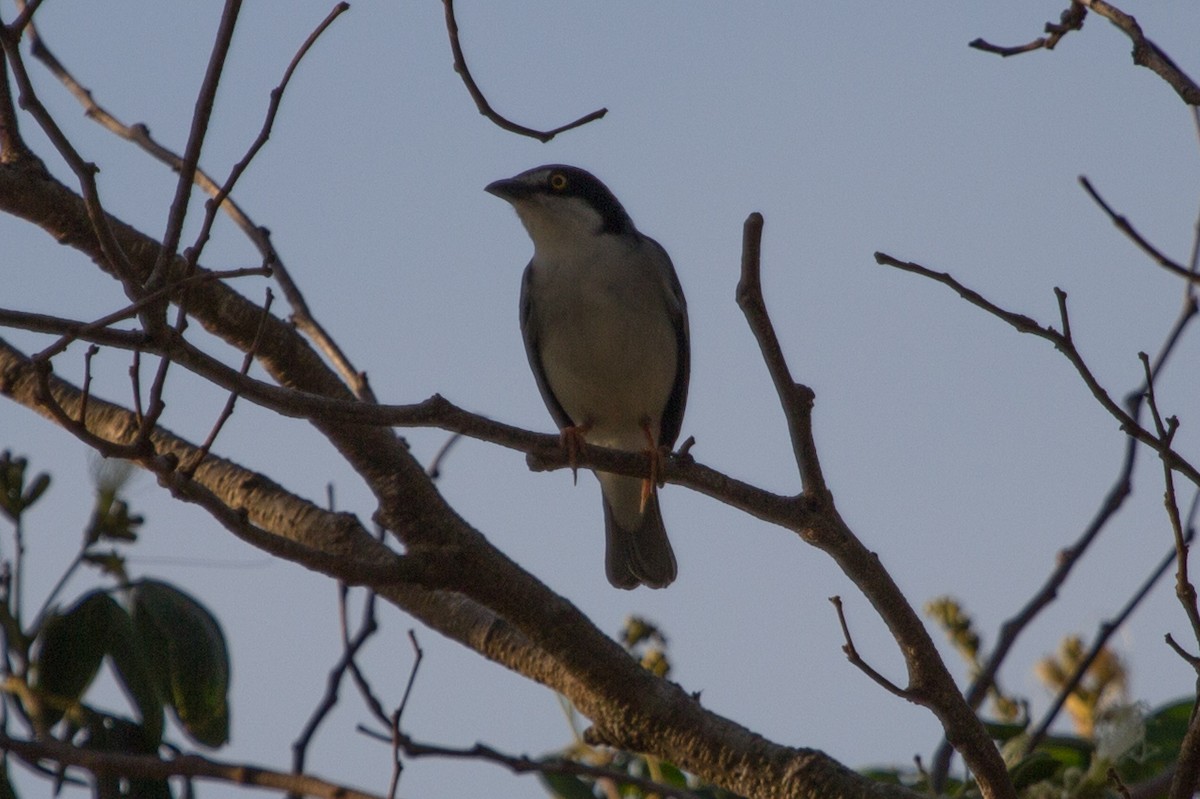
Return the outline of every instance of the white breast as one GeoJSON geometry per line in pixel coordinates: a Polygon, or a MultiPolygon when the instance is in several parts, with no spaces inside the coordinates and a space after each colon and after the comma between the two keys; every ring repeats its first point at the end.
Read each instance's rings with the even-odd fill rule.
{"type": "Polygon", "coordinates": [[[577,424],[590,424],[589,443],[638,451],[646,446],[642,425],[648,422],[652,435],[657,439],[661,415],[672,390],[677,368],[677,342],[668,307],[667,288],[647,246],[634,244],[624,237],[603,235],[590,237],[590,246],[580,247],[577,239],[567,258],[561,249],[549,260],[541,250],[534,255],[530,285],[531,323],[535,325],[545,377],[559,404],[577,424]]]}

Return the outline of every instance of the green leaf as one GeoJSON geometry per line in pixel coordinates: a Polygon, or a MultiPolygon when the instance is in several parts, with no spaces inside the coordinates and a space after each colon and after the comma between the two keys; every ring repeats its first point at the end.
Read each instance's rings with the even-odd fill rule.
{"type": "Polygon", "coordinates": [[[127,696],[138,711],[147,745],[153,750],[161,743],[163,728],[163,695],[159,692],[157,683],[146,658],[153,654],[143,651],[136,634],[132,619],[122,608],[119,617],[115,617],[110,625],[106,649],[118,678],[127,696]]]}
{"type": "Polygon", "coordinates": [[[34,479],[29,488],[24,494],[22,498],[22,505],[26,508],[34,504],[40,498],[50,485],[51,481],[50,475],[46,473],[40,473],[34,479]]]}
{"type": "Polygon", "coordinates": [[[1015,765],[1009,772],[1014,786],[1018,791],[1033,784],[1049,778],[1058,772],[1062,765],[1058,760],[1040,749],[1035,751],[1015,765]]]}
{"type": "Polygon", "coordinates": [[[136,779],[130,781],[128,796],[132,799],[173,799],[173,795],[167,780],[136,779]]]}
{"type": "Polygon", "coordinates": [[[37,634],[37,652],[33,664],[35,672],[32,688],[53,700],[45,708],[44,721],[51,726],[60,719],[65,709],[63,703],[78,702],[95,677],[105,654],[109,628],[116,614],[124,615],[124,611],[106,593],[97,590],[86,594],[66,613],[49,617],[37,634]]]}
{"type": "Polygon", "coordinates": [[[1182,744],[1195,701],[1194,696],[1173,702],[1151,711],[1146,718],[1146,740],[1148,744],[1161,747],[1178,752],[1182,744]]]}
{"type": "Polygon", "coordinates": [[[687,777],[679,768],[668,762],[659,762],[660,776],[660,781],[666,784],[674,787],[687,788],[687,777]]]}
{"type": "Polygon", "coordinates": [[[591,784],[574,775],[555,773],[539,773],[539,778],[543,785],[551,795],[560,799],[596,799],[591,784]]]}
{"type": "Polygon", "coordinates": [[[1177,761],[1195,700],[1189,697],[1162,706],[1150,712],[1145,719],[1145,737],[1143,746],[1137,747],[1118,763],[1118,772],[1127,783],[1146,781],[1160,775],[1177,761]]]}
{"type": "Polygon", "coordinates": [[[990,737],[997,741],[1004,742],[1024,733],[1027,728],[1027,724],[984,721],[984,726],[990,737]]]}
{"type": "Polygon", "coordinates": [[[156,680],[161,696],[168,702],[186,733],[197,742],[213,748],[228,742],[229,722],[228,690],[229,686],[229,661],[225,640],[217,621],[203,606],[190,596],[169,584],[147,580],[136,585],[131,592],[132,614],[135,632],[151,666],[151,676],[156,680]]]}

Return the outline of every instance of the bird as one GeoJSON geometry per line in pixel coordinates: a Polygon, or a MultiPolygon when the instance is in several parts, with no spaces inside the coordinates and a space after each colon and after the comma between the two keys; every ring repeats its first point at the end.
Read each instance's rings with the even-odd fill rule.
{"type": "Polygon", "coordinates": [[[543,401],[557,425],[572,468],[580,442],[649,455],[651,476],[643,479],[596,471],[603,499],[607,580],[616,588],[665,588],[677,578],[677,563],[663,523],[656,490],[664,451],[669,453],[680,433],[687,397],[690,372],[690,339],[686,301],[671,259],[660,244],[640,232],[615,195],[593,174],[574,166],[551,163],[489,184],[485,190],[511,204],[533,243],[534,253],[523,274],[520,297],[520,323],[527,357],[543,401]]]}

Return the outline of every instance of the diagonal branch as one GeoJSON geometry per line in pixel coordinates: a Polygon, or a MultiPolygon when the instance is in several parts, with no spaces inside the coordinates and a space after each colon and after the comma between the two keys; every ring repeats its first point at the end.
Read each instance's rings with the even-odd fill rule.
{"type": "Polygon", "coordinates": [[[1156,45],[1146,37],[1135,18],[1103,0],[1077,0],[1095,13],[1107,19],[1129,37],[1133,45],[1132,57],[1135,64],[1148,68],[1169,84],[1186,104],[1194,106],[1200,105],[1200,87],[1156,45]]]}
{"type": "MultiPolygon", "coordinates": [[[[195,105],[190,131],[180,167],[176,191],[169,210],[167,223],[158,257],[145,283],[147,288],[153,290],[165,284],[168,265],[173,261],[177,253],[201,151],[208,129],[217,90],[231,43],[241,6],[241,0],[226,0],[205,75],[195,105]]],[[[155,329],[152,323],[148,328],[155,329]]]]}
{"type": "Polygon", "coordinates": [[[1085,190],[1109,217],[1113,224],[1135,243],[1139,248],[1153,259],[1157,263],[1172,273],[1192,282],[1200,283],[1200,275],[1169,258],[1147,241],[1132,225],[1125,216],[1116,213],[1099,194],[1088,179],[1084,176],[1080,176],[1079,181],[1085,190]]]}
{"type": "Polygon", "coordinates": [[[1060,711],[1077,687],[1094,661],[1100,654],[1113,634],[1120,629],[1165,573],[1175,558],[1175,552],[1173,548],[1161,561],[1115,616],[1102,622],[1090,649],[1061,688],[1053,703],[1025,741],[1024,750],[1026,754],[1031,752],[1042,742],[1060,711]]]}
{"type": "MultiPolygon", "coordinates": [[[[360,398],[369,400],[373,397],[365,375],[354,367],[340,347],[316,320],[271,240],[269,231],[256,223],[236,201],[197,164],[194,174],[195,184],[213,198],[224,193],[219,206],[260,252],[264,265],[270,268],[285,297],[293,309],[292,320],[325,354],[360,398]]],[[[86,116],[118,136],[136,144],[153,157],[177,172],[182,172],[184,159],[154,139],[145,124],[126,124],[97,102],[89,89],[82,85],[50,49],[36,27],[30,24],[28,31],[32,52],[82,105],[86,116]]],[[[285,72],[284,78],[271,94],[272,108],[276,107],[296,66],[315,41],[348,6],[340,2],[302,44],[285,72]]]]}
{"type": "Polygon", "coordinates": [[[1020,332],[1032,334],[1053,344],[1072,364],[1096,399],[1120,424],[1121,430],[1157,452],[1167,465],[1200,487],[1200,471],[1170,447],[1168,442],[1146,429],[1124,410],[1100,384],[1069,337],[1051,327],[1043,327],[1029,317],[1003,309],[962,284],[947,273],[937,272],[914,262],[905,262],[878,251],[874,256],[877,263],[921,275],[952,288],[964,299],[1011,325],[1020,332]]]}
{"type": "MultiPolygon", "coordinates": [[[[1137,439],[1128,437],[1120,471],[1093,517],[1076,541],[1061,551],[1054,567],[1042,585],[1016,614],[1000,625],[998,640],[965,694],[972,708],[978,709],[987,695],[1003,663],[1020,635],[1043,609],[1056,599],[1059,591],[1092,543],[1132,493],[1132,478],[1138,447],[1137,439]]],[[[1155,359],[1151,374],[1155,379],[1162,372],[1187,327],[1197,316],[1197,304],[1189,292],[1183,305],[1155,359]]],[[[932,784],[940,791],[949,772],[952,749],[944,739],[935,752],[930,769],[932,784]]],[[[1124,402],[1126,413],[1139,422],[1148,383],[1144,383],[1126,395],[1124,402]]]]}

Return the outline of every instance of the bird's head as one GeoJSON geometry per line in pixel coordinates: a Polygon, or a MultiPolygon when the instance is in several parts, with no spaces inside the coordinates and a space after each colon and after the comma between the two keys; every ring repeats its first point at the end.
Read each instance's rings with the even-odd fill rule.
{"type": "Polygon", "coordinates": [[[608,234],[625,235],[635,231],[632,221],[612,192],[596,177],[581,168],[563,165],[545,165],[526,171],[514,177],[493,182],[484,189],[512,204],[537,249],[555,249],[570,242],[577,244],[584,237],[608,234]]]}

